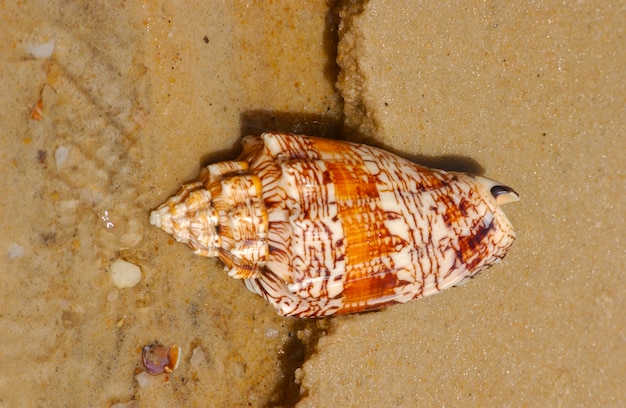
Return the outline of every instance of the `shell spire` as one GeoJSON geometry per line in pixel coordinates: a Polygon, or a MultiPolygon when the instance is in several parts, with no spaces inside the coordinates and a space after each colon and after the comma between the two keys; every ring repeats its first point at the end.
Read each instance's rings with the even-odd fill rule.
{"type": "Polygon", "coordinates": [[[365,311],[430,295],[465,281],[503,258],[513,243],[516,235],[499,205],[519,200],[519,195],[511,188],[484,177],[425,168],[380,149],[364,145],[282,133],[265,133],[258,137],[247,136],[243,142],[244,150],[238,159],[209,165],[195,182],[186,185],[151,214],[149,221],[203,256],[219,256],[230,276],[244,280],[248,288],[270,302],[279,314],[303,317],[315,317],[365,311]]]}
{"type": "Polygon", "coordinates": [[[217,217],[213,207],[211,194],[201,182],[186,184],[177,195],[171,197],[162,205],[150,214],[150,223],[171,235],[179,242],[188,244],[194,249],[196,254],[209,257],[216,256],[220,243],[219,236],[216,230],[217,224],[217,217]]]}

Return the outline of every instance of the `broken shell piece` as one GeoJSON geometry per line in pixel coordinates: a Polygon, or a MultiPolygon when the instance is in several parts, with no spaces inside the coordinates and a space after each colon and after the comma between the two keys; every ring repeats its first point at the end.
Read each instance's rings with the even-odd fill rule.
{"type": "Polygon", "coordinates": [[[138,384],[140,388],[146,388],[155,380],[154,377],[149,374],[145,371],[141,371],[134,377],[138,384]]]}
{"type": "Polygon", "coordinates": [[[37,44],[29,44],[27,47],[27,51],[32,57],[40,59],[49,58],[53,54],[55,45],[55,41],[53,40],[46,41],[48,42],[37,44]]]}
{"type": "Polygon", "coordinates": [[[69,157],[70,151],[70,147],[61,145],[63,146],[61,146],[56,147],[54,155],[55,155],[55,161],[57,168],[60,168],[63,164],[69,157]]]}
{"type": "Polygon", "coordinates": [[[158,343],[153,343],[143,347],[142,356],[142,361],[147,372],[152,375],[158,375],[164,373],[171,373],[178,367],[181,351],[180,347],[173,345],[170,347],[166,347],[158,343]]]}
{"type": "Polygon", "coordinates": [[[39,121],[42,120],[43,116],[43,102],[41,98],[35,103],[31,111],[31,119],[39,121]]]}
{"type": "Polygon", "coordinates": [[[206,360],[205,354],[204,353],[201,347],[197,346],[199,347],[195,347],[192,351],[192,356],[190,360],[190,362],[191,366],[197,368],[202,362],[206,360]]]}

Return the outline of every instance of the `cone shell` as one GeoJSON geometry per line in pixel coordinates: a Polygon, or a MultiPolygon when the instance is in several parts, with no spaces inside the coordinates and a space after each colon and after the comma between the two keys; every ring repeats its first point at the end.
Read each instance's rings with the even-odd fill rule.
{"type": "Polygon", "coordinates": [[[209,165],[196,182],[188,184],[151,214],[151,222],[204,256],[217,256],[223,261],[230,277],[244,279],[248,288],[270,302],[282,316],[316,317],[365,311],[430,295],[460,283],[502,259],[514,242],[515,233],[499,205],[520,198],[512,189],[483,177],[426,168],[374,147],[325,139],[281,133],[265,133],[258,137],[247,136],[243,141],[243,152],[237,160],[209,165]]]}

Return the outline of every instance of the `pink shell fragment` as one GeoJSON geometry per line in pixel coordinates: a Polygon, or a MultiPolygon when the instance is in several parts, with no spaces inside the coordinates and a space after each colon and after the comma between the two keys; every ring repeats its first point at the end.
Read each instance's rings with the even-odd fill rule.
{"type": "Polygon", "coordinates": [[[142,362],[148,373],[152,375],[159,375],[163,373],[170,373],[177,368],[179,361],[180,347],[173,345],[170,347],[166,347],[157,343],[153,343],[143,347],[142,354],[142,362]]]}

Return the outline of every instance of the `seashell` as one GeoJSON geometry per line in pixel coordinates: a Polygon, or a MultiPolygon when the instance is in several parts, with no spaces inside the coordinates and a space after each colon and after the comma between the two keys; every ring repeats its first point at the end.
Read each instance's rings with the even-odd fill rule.
{"type": "Polygon", "coordinates": [[[244,280],[248,288],[270,302],[282,316],[317,317],[365,311],[434,294],[462,282],[501,260],[514,242],[515,236],[512,226],[500,208],[501,204],[519,200],[518,194],[510,188],[480,176],[426,168],[377,148],[365,145],[283,133],[265,133],[258,137],[249,136],[243,139],[243,151],[237,160],[215,163],[205,168],[196,182],[184,185],[180,191],[151,213],[150,222],[170,234],[179,242],[187,243],[198,255],[221,258],[230,277],[244,280]]]}
{"type": "Polygon", "coordinates": [[[158,375],[164,373],[170,374],[178,367],[181,351],[180,347],[174,345],[167,347],[155,342],[143,347],[142,352],[142,361],[146,371],[151,375],[158,375]]]}

